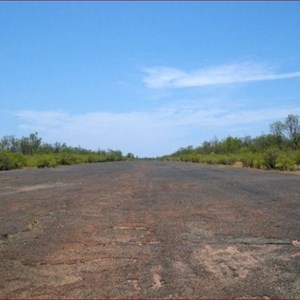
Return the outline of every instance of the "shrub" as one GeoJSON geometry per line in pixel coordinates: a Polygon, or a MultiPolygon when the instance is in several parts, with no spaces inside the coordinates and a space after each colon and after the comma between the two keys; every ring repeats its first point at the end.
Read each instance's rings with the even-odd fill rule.
{"type": "Polygon", "coordinates": [[[294,159],[296,164],[299,165],[300,165],[300,150],[299,150],[295,152],[294,159]]]}
{"type": "Polygon", "coordinates": [[[36,162],[36,166],[39,168],[51,167],[55,167],[59,164],[53,155],[44,155],[39,158],[38,158],[36,162]]]}
{"type": "Polygon", "coordinates": [[[254,158],[253,154],[248,153],[244,153],[246,154],[243,154],[240,160],[242,161],[244,167],[250,167],[250,168],[254,167],[254,158]]]}
{"type": "Polygon", "coordinates": [[[261,156],[256,156],[253,161],[253,167],[256,168],[261,169],[263,166],[263,158],[262,160],[261,156]]]}
{"type": "Polygon", "coordinates": [[[9,170],[10,168],[10,161],[8,155],[5,153],[0,153],[0,170],[9,170]]]}
{"type": "Polygon", "coordinates": [[[216,159],[215,155],[207,155],[206,159],[205,157],[205,162],[210,165],[213,165],[218,163],[217,161],[217,157],[216,159]]]}
{"type": "Polygon", "coordinates": [[[221,155],[216,158],[216,163],[218,164],[229,165],[233,165],[236,161],[236,157],[235,157],[231,155],[221,155]]]}
{"type": "Polygon", "coordinates": [[[231,165],[235,164],[237,160],[237,158],[235,156],[231,155],[230,155],[227,157],[226,164],[231,165]]]}
{"type": "Polygon", "coordinates": [[[91,163],[92,163],[98,162],[98,160],[97,156],[91,154],[87,156],[86,162],[91,163]]]}
{"type": "Polygon", "coordinates": [[[22,168],[25,164],[25,159],[23,155],[19,153],[4,152],[0,152],[0,170],[6,170],[22,168]]]}
{"type": "Polygon", "coordinates": [[[263,155],[263,165],[268,169],[275,168],[276,166],[276,160],[278,157],[279,153],[277,148],[269,148],[263,155]]]}
{"type": "Polygon", "coordinates": [[[191,161],[195,163],[201,163],[202,161],[200,155],[195,154],[191,156],[191,161]]]}
{"type": "Polygon", "coordinates": [[[45,159],[39,159],[37,162],[36,166],[39,168],[44,168],[49,166],[49,164],[47,160],[45,159]]]}
{"type": "Polygon", "coordinates": [[[295,170],[295,166],[296,162],[291,157],[286,154],[281,154],[276,160],[276,168],[278,168],[282,170],[291,171],[295,170]]]}
{"type": "Polygon", "coordinates": [[[64,153],[60,155],[58,159],[58,164],[63,165],[69,165],[76,164],[77,162],[75,155],[73,155],[69,153],[64,153]]]}

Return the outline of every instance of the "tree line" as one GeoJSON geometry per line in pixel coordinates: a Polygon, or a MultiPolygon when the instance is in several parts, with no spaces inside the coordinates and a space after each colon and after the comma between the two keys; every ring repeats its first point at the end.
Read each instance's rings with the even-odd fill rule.
{"type": "Polygon", "coordinates": [[[64,143],[57,142],[53,144],[44,142],[41,137],[39,137],[37,132],[21,138],[16,138],[15,136],[11,135],[4,136],[0,141],[0,170],[7,170],[28,167],[37,167],[41,168],[48,167],[54,167],[58,165],[68,165],[82,163],[90,163],[112,161],[131,160],[135,158],[133,154],[129,152],[125,157],[120,150],[100,150],[96,151],[88,150],[80,147],[74,147],[68,146],[64,143]]]}
{"type": "MultiPolygon", "coordinates": [[[[256,137],[247,136],[242,138],[230,136],[221,140],[215,138],[209,141],[205,141],[198,147],[189,146],[185,148],[181,148],[173,154],[164,156],[159,159],[163,160],[232,165],[239,162],[243,167],[288,170],[294,170],[300,166],[300,119],[298,115],[289,114],[282,123],[280,120],[270,124],[270,132],[256,137]]],[[[89,163],[128,160],[133,160],[137,158],[131,153],[125,155],[119,150],[100,150],[96,151],[88,150],[80,147],[72,147],[65,144],[57,142],[53,144],[44,142],[37,132],[21,138],[10,135],[4,136],[0,141],[0,170],[6,170],[27,167],[54,167],[58,165],[68,165],[82,163],[89,163]]]]}
{"type": "Polygon", "coordinates": [[[163,160],[167,160],[206,163],[211,164],[218,164],[231,165],[239,162],[245,167],[250,167],[270,169],[295,170],[300,163],[300,120],[299,115],[289,114],[282,123],[280,120],[270,124],[270,132],[256,137],[247,136],[243,138],[233,137],[230,136],[222,140],[215,138],[209,141],[205,141],[198,147],[189,146],[185,148],[181,148],[173,154],[162,157],[163,160]]]}

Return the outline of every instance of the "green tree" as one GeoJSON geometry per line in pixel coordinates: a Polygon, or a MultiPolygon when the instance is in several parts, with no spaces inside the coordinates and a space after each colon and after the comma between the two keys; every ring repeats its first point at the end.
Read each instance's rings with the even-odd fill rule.
{"type": "Polygon", "coordinates": [[[224,140],[223,145],[225,153],[235,153],[241,148],[242,144],[242,140],[238,138],[228,137],[224,140]]]}
{"type": "Polygon", "coordinates": [[[135,158],[133,153],[129,153],[131,152],[127,153],[126,158],[126,159],[131,160],[133,160],[135,158]]]}
{"type": "Polygon", "coordinates": [[[289,114],[285,120],[285,125],[287,133],[292,143],[293,149],[297,149],[299,145],[300,130],[300,126],[299,117],[298,115],[289,114]]]}
{"type": "Polygon", "coordinates": [[[16,152],[20,152],[20,140],[19,140],[13,136],[12,135],[8,135],[3,137],[0,142],[0,151],[7,151],[16,152]]]}
{"type": "Polygon", "coordinates": [[[27,155],[31,155],[37,152],[39,149],[41,145],[42,141],[42,139],[38,137],[38,133],[37,132],[29,134],[29,137],[25,137],[21,138],[20,143],[20,149],[23,154],[27,155]]]}
{"type": "Polygon", "coordinates": [[[270,125],[270,131],[271,133],[274,137],[276,143],[279,148],[283,148],[282,147],[285,137],[284,132],[286,129],[286,125],[280,121],[276,121],[270,125]]]}

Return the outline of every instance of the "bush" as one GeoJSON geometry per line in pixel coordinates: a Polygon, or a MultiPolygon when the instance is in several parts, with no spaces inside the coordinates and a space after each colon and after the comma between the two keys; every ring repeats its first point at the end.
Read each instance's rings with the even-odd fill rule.
{"type": "Polygon", "coordinates": [[[200,155],[195,154],[191,156],[191,161],[195,163],[201,163],[202,161],[200,155]]]}
{"type": "Polygon", "coordinates": [[[263,155],[263,164],[267,169],[271,169],[276,167],[276,161],[279,155],[278,150],[277,148],[270,148],[272,149],[268,149],[263,155]]]}
{"type": "Polygon", "coordinates": [[[295,170],[295,166],[296,162],[286,154],[281,154],[276,160],[276,168],[287,171],[291,171],[295,170]]]}
{"type": "Polygon", "coordinates": [[[94,163],[98,162],[98,160],[97,156],[91,154],[87,156],[86,162],[90,163],[94,163]]]}
{"type": "Polygon", "coordinates": [[[17,169],[22,168],[25,164],[25,159],[23,155],[19,153],[4,152],[0,152],[0,170],[4,170],[17,169]]]}
{"type": "Polygon", "coordinates": [[[235,157],[231,155],[217,155],[215,161],[216,159],[216,164],[231,165],[233,165],[236,161],[236,157],[235,157]]]}
{"type": "Polygon", "coordinates": [[[251,153],[244,153],[240,154],[239,159],[241,161],[242,161],[244,167],[253,168],[257,168],[259,169],[263,167],[263,163],[262,154],[258,153],[253,153],[249,152],[251,153]]]}
{"type": "Polygon", "coordinates": [[[10,161],[8,155],[5,153],[0,153],[0,170],[9,170],[10,168],[10,161]]]}
{"type": "Polygon", "coordinates": [[[39,168],[52,167],[56,167],[58,165],[57,161],[54,156],[50,155],[44,155],[37,160],[36,165],[39,168]]]}
{"type": "Polygon", "coordinates": [[[250,153],[247,153],[243,154],[240,160],[242,161],[244,167],[248,167],[253,168],[254,166],[254,155],[250,153]]]}
{"type": "Polygon", "coordinates": [[[70,165],[78,163],[78,162],[75,155],[73,155],[69,153],[62,153],[64,154],[60,154],[57,162],[59,163],[57,164],[64,165],[70,165]]]}
{"type": "Polygon", "coordinates": [[[123,156],[121,151],[117,150],[116,151],[112,150],[108,150],[106,153],[107,161],[112,161],[110,162],[117,161],[121,161],[123,160],[123,156]]]}
{"type": "Polygon", "coordinates": [[[253,163],[253,167],[256,168],[261,169],[263,166],[263,158],[262,160],[261,156],[256,156],[258,157],[254,158],[253,163]]]}
{"type": "Polygon", "coordinates": [[[300,165],[300,150],[299,150],[295,152],[294,159],[296,164],[299,165],[300,165]]]}
{"type": "Polygon", "coordinates": [[[218,163],[217,160],[216,156],[214,155],[207,155],[207,156],[204,161],[206,163],[210,165],[213,165],[218,163]]]}

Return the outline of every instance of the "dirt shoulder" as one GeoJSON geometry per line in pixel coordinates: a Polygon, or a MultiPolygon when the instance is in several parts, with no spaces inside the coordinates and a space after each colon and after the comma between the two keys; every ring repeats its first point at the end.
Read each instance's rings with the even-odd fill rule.
{"type": "Polygon", "coordinates": [[[43,169],[0,172],[0,298],[242,298],[300,298],[300,177],[285,173],[257,171],[170,162],[138,161],[94,164],[43,169]]]}

